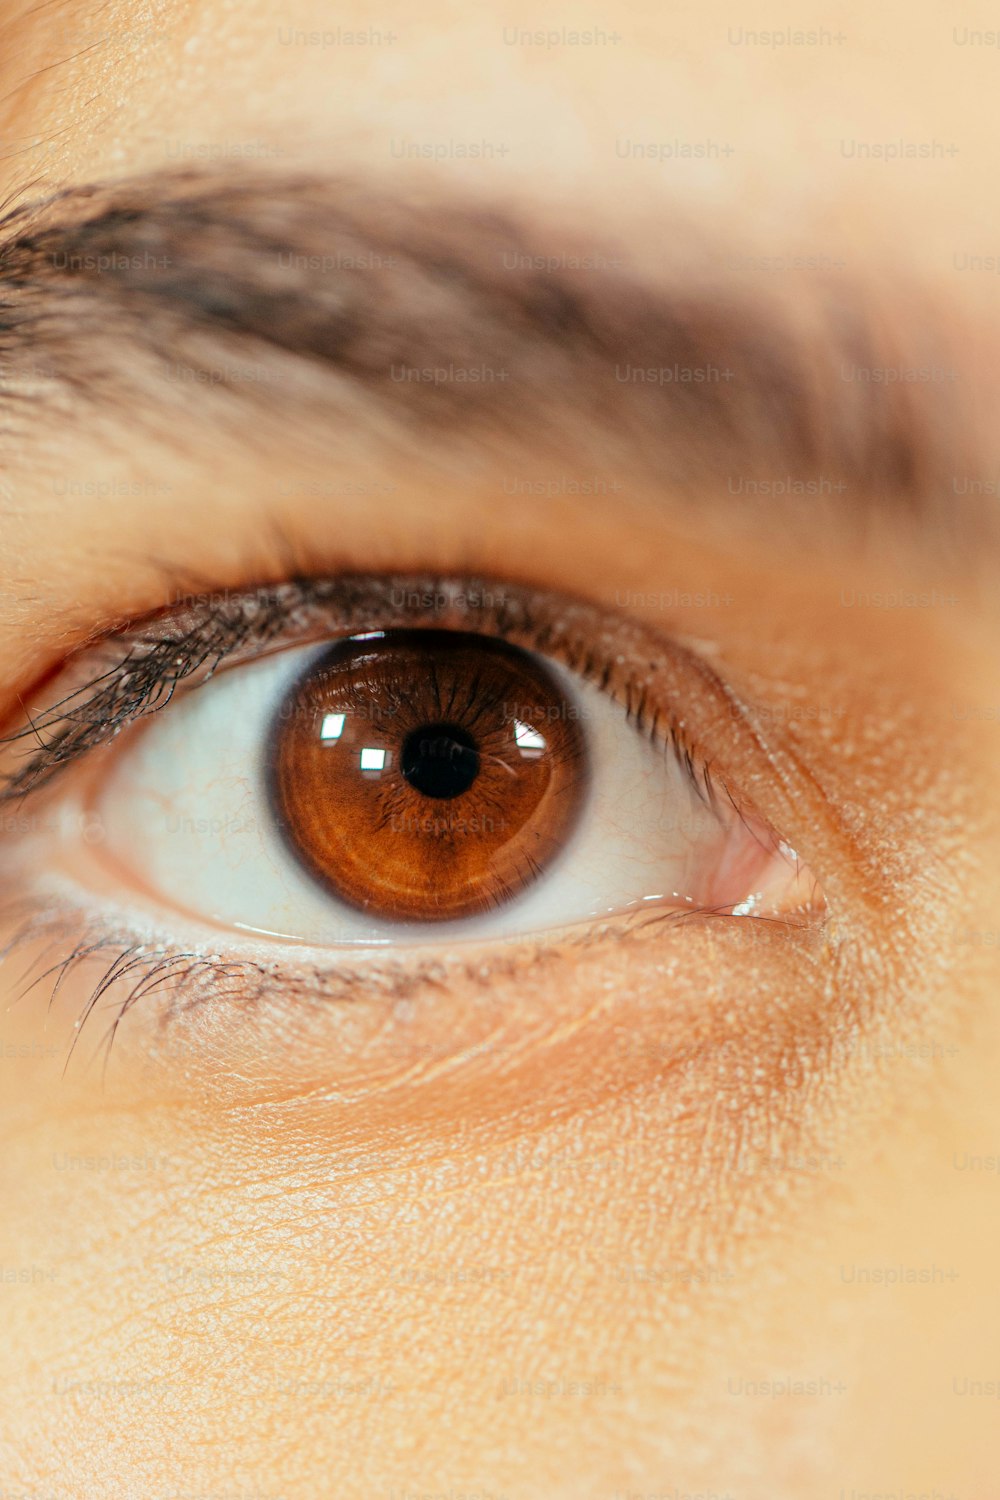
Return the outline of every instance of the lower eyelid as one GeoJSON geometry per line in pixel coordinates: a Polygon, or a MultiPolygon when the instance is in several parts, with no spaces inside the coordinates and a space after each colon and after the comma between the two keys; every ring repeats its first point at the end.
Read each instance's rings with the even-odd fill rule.
{"type": "Polygon", "coordinates": [[[16,964],[15,1010],[23,1017],[46,1015],[45,1032],[59,1066],[92,1084],[106,1075],[127,1090],[154,1071],[156,1093],[211,1093],[234,1102],[303,1085],[361,1090],[404,1073],[509,1065],[541,1026],[576,1026],[583,980],[593,988],[591,1003],[615,1018],[615,1050],[628,1069],[638,1066],[636,1082],[674,1064],[725,1017],[729,1044],[752,1051],[754,1031],[767,1028],[771,993],[798,995],[810,972],[823,975],[830,943],[821,916],[812,922],[754,919],[696,912],[629,914],[563,931],[517,937],[421,957],[417,949],[394,958],[372,949],[364,961],[332,961],[330,950],[288,944],[277,960],[273,946],[239,939],[220,949],[209,932],[192,931],[185,944],[132,911],[103,901],[88,914],[73,889],[47,878],[30,877],[34,890],[0,914],[0,956],[5,970],[16,964]],[[640,987],[647,997],[642,1026],[630,1031],[629,996],[640,987]],[[520,1036],[515,1008],[531,995],[534,1018],[520,1036]]]}
{"type": "Polygon", "coordinates": [[[475,1066],[508,1065],[546,1038],[595,1025],[602,1014],[615,1030],[618,1061],[639,1067],[633,1083],[672,1066],[721,1024],[733,1044],[752,1052],[754,1032],[769,1027],[768,984],[757,995],[746,989],[747,968],[777,985],[779,970],[788,969],[787,984],[800,986],[821,969],[827,941],[815,927],[684,912],[622,917],[590,928],[484,946],[463,957],[453,953],[414,963],[373,953],[369,962],[329,967],[323,950],[293,948],[280,966],[259,944],[213,958],[208,947],[177,950],[167,936],[128,927],[129,913],[90,916],[57,905],[61,893],[50,892],[43,911],[31,897],[0,911],[0,930],[15,934],[3,952],[24,976],[17,1006],[46,1007],[55,1060],[83,1081],[96,1079],[127,1090],[152,1071],[161,1077],[156,1089],[203,1092],[236,1101],[290,1087],[331,1083],[363,1092],[377,1080],[397,1086],[475,1066]]]}

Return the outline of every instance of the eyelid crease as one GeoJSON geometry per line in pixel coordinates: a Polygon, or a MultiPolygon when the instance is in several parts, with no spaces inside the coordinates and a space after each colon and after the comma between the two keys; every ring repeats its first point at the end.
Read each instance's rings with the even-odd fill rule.
{"type": "Polygon", "coordinates": [[[654,637],[661,660],[647,662],[648,671],[631,671],[619,636],[625,631],[652,636],[613,611],[494,579],[455,579],[429,574],[306,578],[221,597],[195,595],[183,608],[162,611],[84,650],[55,677],[51,692],[62,693],[52,705],[34,711],[26,707],[22,725],[0,740],[0,749],[34,741],[38,747],[21,765],[0,774],[0,805],[33,794],[87,754],[111,742],[121,730],[166,708],[177,690],[193,691],[220,670],[232,668],[277,649],[398,625],[438,626],[500,636],[540,653],[549,653],[620,702],[636,730],[671,748],[701,800],[718,816],[720,793],[740,812],[739,799],[698,754],[681,713],[673,712],[649,686],[648,673],[661,672],[680,654],[714,679],[712,671],[677,643],[654,637]],[[602,631],[607,641],[603,650],[593,637],[602,631]]]}

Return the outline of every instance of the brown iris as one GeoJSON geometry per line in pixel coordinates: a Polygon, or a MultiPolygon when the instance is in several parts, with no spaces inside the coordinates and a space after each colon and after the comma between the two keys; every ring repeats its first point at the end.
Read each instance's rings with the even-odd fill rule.
{"type": "Polygon", "coordinates": [[[337,642],[292,687],[273,724],[270,747],[270,784],[275,816],[287,842],[312,876],[342,900],[379,918],[415,921],[459,919],[506,902],[546,870],[564,845],[582,805],[587,782],[585,749],[574,708],[540,660],[498,639],[438,630],[400,630],[337,642]]]}

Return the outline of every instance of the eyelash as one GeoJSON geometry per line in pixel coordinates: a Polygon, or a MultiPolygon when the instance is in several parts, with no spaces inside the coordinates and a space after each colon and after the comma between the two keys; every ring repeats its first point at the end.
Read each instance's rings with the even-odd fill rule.
{"type": "MultiPolygon", "coordinates": [[[[299,579],[231,594],[194,594],[81,652],[54,679],[55,702],[38,712],[24,711],[24,723],[0,741],[0,750],[33,740],[38,747],[24,765],[1,776],[0,804],[32,797],[88,754],[110,743],[123,729],[166,708],[177,690],[192,691],[215,674],[278,649],[394,624],[445,626],[501,636],[535,651],[548,653],[619,701],[632,727],[674,755],[701,800],[720,817],[723,799],[746,822],[739,800],[723,776],[688,737],[683,726],[684,686],[677,688],[682,713],[675,717],[649,686],[648,672],[661,672],[683,648],[662,642],[663,660],[642,662],[642,652],[622,649],[621,632],[632,627],[650,652],[649,631],[582,601],[559,599],[490,578],[451,579],[429,574],[299,579]],[[604,651],[595,641],[595,619],[610,637],[604,651]]],[[[441,984],[464,967],[462,960],[318,968],[306,976],[281,965],[180,950],[158,937],[136,943],[134,932],[86,923],[68,906],[40,912],[25,901],[1,913],[8,925],[24,919],[0,954],[0,963],[25,946],[43,940],[46,949],[25,977],[24,994],[51,979],[50,1007],[68,975],[92,961],[102,966],[75,1024],[67,1067],[86,1021],[119,984],[128,984],[123,998],[116,1000],[107,1035],[105,1066],[123,1017],[155,989],[170,996],[162,1021],[205,998],[224,1000],[232,983],[242,1008],[254,1005],[275,986],[325,1002],[348,1000],[362,991],[401,1000],[425,984],[441,984]],[[58,945],[70,950],[31,980],[31,973],[58,945]]],[[[642,923],[609,926],[622,938],[651,923],[688,921],[705,913],[690,910],[646,915],[642,923]]],[[[554,949],[542,939],[520,943],[530,962],[543,961],[554,949]]],[[[693,656],[688,663],[716,694],[725,690],[714,674],[693,656]]],[[[580,933],[569,941],[586,945],[591,936],[580,933]]],[[[497,965],[512,961],[507,951],[494,958],[497,965]]],[[[475,977],[484,977],[480,958],[475,977]]]]}
{"type": "MultiPolygon", "coordinates": [[[[67,1075],[85,1027],[117,984],[126,983],[125,992],[112,1004],[103,1040],[95,1050],[92,1061],[103,1054],[102,1069],[105,1075],[119,1029],[129,1012],[158,990],[167,1003],[157,1019],[159,1036],[168,1035],[171,1020],[208,1001],[217,1007],[233,999],[244,1018],[276,991],[299,1005],[325,1006],[377,1000],[406,1003],[429,989],[445,989],[452,984],[487,984],[504,972],[523,974],[555,961],[571,949],[581,952],[611,937],[617,944],[639,939],[649,928],[687,925],[710,914],[696,908],[647,914],[626,924],[615,923],[562,938],[558,948],[544,939],[520,940],[517,959],[505,952],[485,965],[480,956],[471,962],[456,958],[445,964],[439,960],[410,965],[400,961],[380,962],[379,967],[315,969],[309,974],[245,959],[231,960],[163,945],[136,944],[132,935],[94,927],[80,937],[80,921],[71,910],[41,913],[27,904],[0,908],[0,921],[7,925],[28,911],[20,928],[0,951],[0,966],[26,946],[44,940],[47,952],[57,945],[68,945],[69,951],[31,979],[36,960],[23,977],[17,1000],[23,1000],[37,987],[51,980],[46,1006],[50,1013],[67,978],[90,962],[100,966],[75,1014],[62,1074],[67,1075]]],[[[756,918],[742,943],[766,945],[768,929],[790,929],[797,924],[777,918],[756,918]]]]}
{"type": "MultiPolygon", "coordinates": [[[[33,793],[79,759],[111,741],[122,729],[167,707],[180,684],[201,685],[220,670],[235,665],[280,640],[281,646],[350,634],[378,620],[380,628],[391,623],[397,595],[402,595],[405,623],[442,625],[463,601],[476,601],[475,631],[515,640],[538,652],[553,651],[561,623],[539,595],[488,579],[452,580],[428,575],[424,577],[302,579],[227,596],[190,596],[183,610],[161,611],[148,622],[108,638],[116,647],[114,663],[95,676],[91,667],[94,649],[81,653],[82,668],[88,675],[37,715],[25,709],[25,724],[0,740],[0,747],[34,739],[39,747],[23,767],[1,776],[0,804],[33,793]]],[[[571,669],[623,703],[627,723],[673,750],[699,796],[710,806],[716,806],[717,787],[710,766],[702,765],[677,724],[650,705],[647,687],[578,642],[564,647],[560,657],[571,669]]],[[[58,678],[63,683],[82,669],[72,666],[58,678]]],[[[454,622],[469,629],[468,617],[454,622]]]]}

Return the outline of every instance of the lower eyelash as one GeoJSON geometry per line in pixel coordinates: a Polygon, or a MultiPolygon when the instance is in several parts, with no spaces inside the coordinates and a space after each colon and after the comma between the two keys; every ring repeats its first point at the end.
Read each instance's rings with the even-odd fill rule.
{"type": "MultiPolygon", "coordinates": [[[[40,986],[49,986],[45,1009],[51,1014],[66,982],[92,964],[99,967],[96,977],[88,981],[85,998],[71,1023],[63,1074],[74,1059],[84,1030],[100,1013],[109,1021],[94,1057],[102,1054],[105,1071],[120,1027],[132,1011],[155,994],[163,1003],[156,1020],[161,1033],[177,1017],[204,1003],[233,1002],[244,1016],[276,992],[289,1005],[334,1005],[368,1000],[408,1001],[433,988],[442,989],[454,983],[485,984],[503,975],[510,977],[564,957],[567,949],[585,949],[611,936],[623,942],[655,925],[683,925],[709,918],[727,920],[726,915],[704,908],[626,914],[598,926],[590,925],[541,938],[522,937],[486,962],[479,953],[473,963],[455,955],[412,963],[400,959],[350,968],[340,965],[303,970],[178,947],[114,928],[64,905],[23,898],[0,909],[0,925],[14,931],[0,950],[0,968],[15,958],[17,954],[41,945],[16,987],[14,1002],[21,1003],[40,986]]],[[[797,921],[758,919],[741,927],[801,926],[797,921]]]]}

